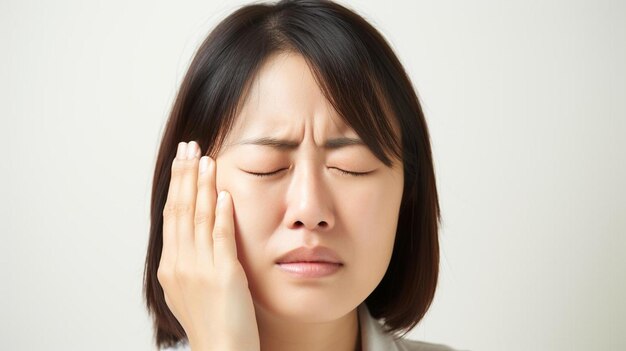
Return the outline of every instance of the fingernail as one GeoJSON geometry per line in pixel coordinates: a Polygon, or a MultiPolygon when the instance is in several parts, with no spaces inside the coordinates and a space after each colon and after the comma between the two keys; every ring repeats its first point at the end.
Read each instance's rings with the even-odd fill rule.
{"type": "Polygon", "coordinates": [[[191,159],[195,157],[197,152],[197,143],[194,141],[190,141],[187,148],[187,159],[191,159]]]}
{"type": "Polygon", "coordinates": [[[208,156],[205,156],[201,157],[199,165],[200,172],[201,174],[205,173],[208,167],[208,156]]]}
{"type": "Polygon", "coordinates": [[[176,158],[181,159],[183,159],[186,152],[187,144],[184,142],[180,142],[178,145],[177,151],[176,158]]]}
{"type": "Polygon", "coordinates": [[[220,207],[223,206],[223,205],[225,201],[226,195],[226,191],[223,191],[223,190],[219,192],[218,197],[218,204],[216,204],[220,207]]]}

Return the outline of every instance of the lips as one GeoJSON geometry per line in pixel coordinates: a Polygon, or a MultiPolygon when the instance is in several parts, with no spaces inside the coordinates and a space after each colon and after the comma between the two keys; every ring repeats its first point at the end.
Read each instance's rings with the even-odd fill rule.
{"type": "Polygon", "coordinates": [[[333,275],[339,271],[344,266],[341,264],[323,262],[322,264],[318,262],[314,263],[297,262],[299,263],[278,263],[277,266],[280,270],[298,279],[303,279],[320,278],[333,275]]]}
{"type": "Polygon", "coordinates": [[[331,263],[343,265],[342,261],[334,251],[328,248],[320,246],[311,248],[301,247],[288,252],[277,259],[275,263],[279,264],[283,263],[306,262],[331,263]]]}

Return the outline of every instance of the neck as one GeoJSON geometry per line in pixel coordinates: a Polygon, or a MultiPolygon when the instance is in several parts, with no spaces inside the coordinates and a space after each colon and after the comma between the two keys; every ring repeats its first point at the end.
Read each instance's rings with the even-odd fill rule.
{"type": "Polygon", "coordinates": [[[360,329],[357,310],[355,309],[338,319],[326,322],[307,323],[284,319],[274,316],[257,306],[256,315],[261,347],[261,351],[320,351],[324,350],[345,351],[361,351],[360,329]]]}

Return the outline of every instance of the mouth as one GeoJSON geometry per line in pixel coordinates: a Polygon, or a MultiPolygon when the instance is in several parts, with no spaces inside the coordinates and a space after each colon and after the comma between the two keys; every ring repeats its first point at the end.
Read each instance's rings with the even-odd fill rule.
{"type": "Polygon", "coordinates": [[[307,264],[305,263],[314,264],[326,264],[343,265],[342,261],[334,251],[328,248],[322,246],[318,246],[313,248],[301,247],[290,251],[277,259],[275,263],[278,264],[289,264],[296,263],[307,264]]]}
{"type": "Polygon", "coordinates": [[[300,278],[319,278],[329,276],[335,274],[342,268],[343,264],[341,263],[318,261],[299,261],[297,262],[279,262],[276,264],[279,269],[293,277],[300,278]]]}
{"type": "Polygon", "coordinates": [[[288,252],[277,259],[275,263],[278,269],[292,278],[299,279],[317,279],[334,275],[342,269],[344,265],[339,256],[336,252],[329,248],[321,246],[317,246],[312,248],[303,246],[288,252]]]}

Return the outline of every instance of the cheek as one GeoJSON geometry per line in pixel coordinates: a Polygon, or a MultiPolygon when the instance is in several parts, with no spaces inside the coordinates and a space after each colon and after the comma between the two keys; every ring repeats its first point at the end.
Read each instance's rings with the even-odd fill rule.
{"type": "Polygon", "coordinates": [[[350,194],[351,201],[346,202],[342,212],[344,213],[343,223],[347,228],[346,232],[352,234],[351,241],[354,245],[353,254],[358,264],[369,267],[373,279],[377,275],[373,272],[377,272],[382,275],[386,270],[392,254],[398,220],[402,191],[402,184],[386,182],[387,186],[380,184],[369,187],[368,191],[355,191],[350,194]]]}
{"type": "Polygon", "coordinates": [[[385,201],[377,202],[361,202],[363,208],[353,212],[354,218],[351,218],[347,225],[351,227],[348,232],[353,234],[352,240],[361,251],[356,254],[364,258],[376,258],[380,260],[385,260],[387,256],[390,256],[393,247],[397,225],[397,211],[394,206],[381,206],[385,201]],[[366,203],[371,206],[365,207],[366,203]]]}
{"type": "Polygon", "coordinates": [[[232,195],[234,207],[234,215],[235,235],[237,242],[238,258],[247,272],[252,272],[269,262],[266,256],[268,251],[267,247],[272,235],[281,224],[281,203],[276,195],[271,194],[265,189],[246,180],[233,176],[228,179],[224,186],[232,195]]]}
{"type": "Polygon", "coordinates": [[[359,289],[362,289],[366,295],[373,291],[382,279],[389,265],[393,251],[397,225],[397,213],[394,206],[383,206],[380,204],[389,203],[388,199],[380,199],[380,202],[376,202],[374,198],[370,198],[370,202],[361,202],[370,205],[365,209],[361,209],[359,218],[353,218],[350,223],[358,223],[356,226],[351,228],[350,232],[353,236],[351,242],[353,246],[352,253],[353,260],[352,265],[355,276],[355,282],[358,282],[359,289]]]}
{"type": "Polygon", "coordinates": [[[344,201],[344,210],[348,217],[344,220],[345,224],[358,227],[357,231],[350,231],[354,233],[371,233],[384,231],[388,231],[396,227],[402,193],[402,189],[392,183],[382,184],[377,183],[363,188],[347,190],[338,201],[344,201]],[[351,199],[346,202],[345,199],[351,199]]]}
{"type": "Polygon", "coordinates": [[[259,242],[260,241],[267,241],[272,234],[280,224],[280,211],[276,209],[279,204],[272,202],[268,197],[258,197],[248,193],[245,193],[238,196],[232,195],[235,200],[235,223],[237,235],[241,236],[242,240],[259,242]]]}
{"type": "Polygon", "coordinates": [[[234,215],[236,234],[242,235],[242,240],[259,240],[258,236],[268,235],[267,229],[268,225],[275,224],[280,212],[280,203],[277,201],[276,194],[272,197],[272,191],[267,187],[260,186],[242,176],[240,171],[227,159],[223,160],[217,159],[216,189],[221,190],[227,190],[232,196],[235,211],[234,215]]]}

